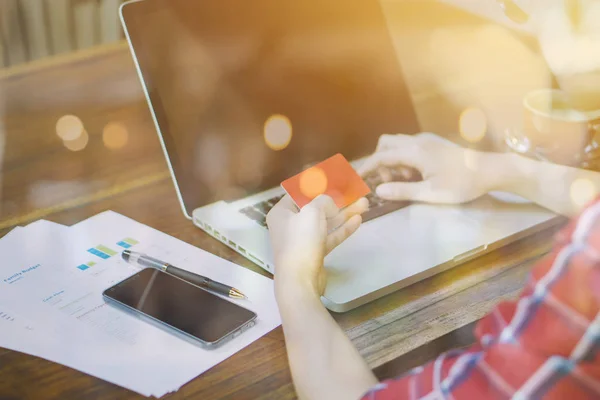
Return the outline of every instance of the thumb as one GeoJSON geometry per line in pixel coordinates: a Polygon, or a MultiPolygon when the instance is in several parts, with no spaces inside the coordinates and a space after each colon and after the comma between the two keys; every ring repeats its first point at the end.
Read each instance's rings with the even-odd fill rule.
{"type": "Polygon", "coordinates": [[[383,199],[394,201],[410,201],[435,202],[436,197],[434,192],[431,188],[430,181],[422,181],[418,182],[395,182],[382,184],[377,187],[376,190],[377,195],[383,199]]]}

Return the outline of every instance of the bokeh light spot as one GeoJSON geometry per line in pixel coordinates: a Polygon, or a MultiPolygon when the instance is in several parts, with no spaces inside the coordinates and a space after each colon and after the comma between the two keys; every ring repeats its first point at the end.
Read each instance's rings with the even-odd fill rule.
{"type": "Polygon", "coordinates": [[[273,150],[278,151],[285,149],[291,141],[293,132],[292,131],[292,124],[288,118],[279,114],[275,114],[268,118],[264,126],[264,139],[267,146],[273,150]]]}
{"type": "Polygon", "coordinates": [[[311,199],[312,199],[322,194],[326,191],[328,183],[327,177],[324,171],[317,167],[312,167],[303,172],[300,177],[300,189],[303,195],[311,199]]]}
{"type": "Polygon", "coordinates": [[[571,186],[570,191],[570,196],[572,201],[576,206],[581,207],[585,206],[589,203],[596,197],[598,193],[598,189],[594,183],[588,179],[581,178],[574,181],[571,186]]]}
{"type": "Polygon", "coordinates": [[[459,132],[464,139],[471,143],[476,143],[482,140],[485,136],[488,124],[486,115],[481,109],[475,108],[468,108],[462,112],[459,121],[459,132]]]}
{"type": "Polygon", "coordinates": [[[66,148],[70,150],[75,152],[80,151],[85,149],[89,141],[89,137],[87,133],[88,132],[83,131],[81,135],[77,138],[74,140],[64,140],[63,143],[66,148]]]}
{"type": "Polygon", "coordinates": [[[128,142],[129,136],[127,128],[123,124],[119,123],[110,123],[105,126],[103,133],[103,143],[107,148],[115,150],[120,149],[126,146],[128,142]]]}
{"type": "Polygon", "coordinates": [[[62,140],[67,141],[73,141],[77,139],[82,135],[85,130],[82,121],[77,117],[73,115],[65,115],[58,120],[56,124],[56,133],[62,140]]]}

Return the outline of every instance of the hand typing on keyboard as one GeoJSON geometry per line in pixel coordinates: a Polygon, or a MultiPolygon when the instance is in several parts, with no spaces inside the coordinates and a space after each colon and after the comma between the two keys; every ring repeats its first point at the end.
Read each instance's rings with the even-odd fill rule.
{"type": "Polygon", "coordinates": [[[374,191],[378,197],[377,201],[417,201],[421,202],[455,204],[464,203],[478,198],[493,188],[501,174],[492,168],[495,164],[488,159],[497,155],[491,153],[483,153],[459,147],[438,137],[425,135],[382,135],[380,139],[375,153],[363,163],[358,172],[366,180],[373,179],[374,191]],[[372,175],[379,175],[389,179],[378,181],[372,175]],[[383,167],[392,172],[392,176],[387,172],[381,173],[383,167]],[[416,170],[420,171],[420,176],[415,175],[416,170]]]}

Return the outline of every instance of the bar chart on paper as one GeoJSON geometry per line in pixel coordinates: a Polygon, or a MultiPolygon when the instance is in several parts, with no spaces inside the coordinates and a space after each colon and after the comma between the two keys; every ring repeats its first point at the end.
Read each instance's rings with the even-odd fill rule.
{"type": "Polygon", "coordinates": [[[116,244],[124,249],[128,249],[137,244],[139,244],[140,243],[136,240],[131,238],[127,238],[120,241],[116,244]]]}
{"type": "MultiPolygon", "coordinates": [[[[103,244],[100,244],[96,246],[87,250],[87,252],[99,258],[99,259],[106,260],[119,254],[119,252],[103,244]]],[[[140,243],[138,241],[132,238],[125,238],[114,244],[119,248],[128,249],[140,243]]],[[[90,261],[86,263],[76,267],[81,271],[85,271],[97,265],[96,261],[90,261]]]]}

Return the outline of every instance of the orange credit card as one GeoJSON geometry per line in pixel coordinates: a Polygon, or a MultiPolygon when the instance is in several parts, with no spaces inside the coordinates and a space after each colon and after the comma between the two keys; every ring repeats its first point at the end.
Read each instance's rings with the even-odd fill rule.
{"type": "Polygon", "coordinates": [[[371,192],[367,185],[341,153],[337,154],[318,164],[311,167],[297,175],[284,181],[281,185],[300,209],[310,202],[315,198],[323,194],[330,196],[334,201],[337,207],[341,209],[353,203],[371,192]]]}

